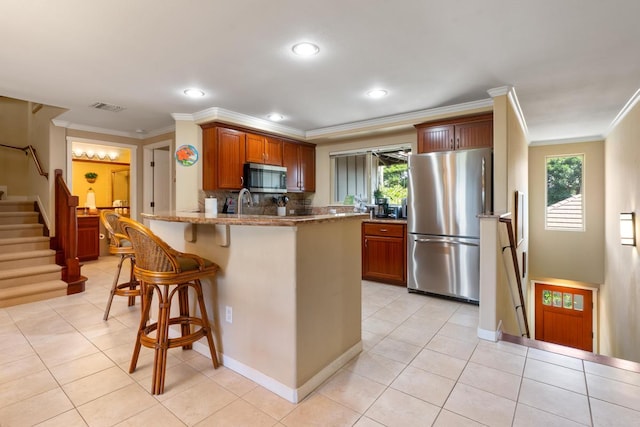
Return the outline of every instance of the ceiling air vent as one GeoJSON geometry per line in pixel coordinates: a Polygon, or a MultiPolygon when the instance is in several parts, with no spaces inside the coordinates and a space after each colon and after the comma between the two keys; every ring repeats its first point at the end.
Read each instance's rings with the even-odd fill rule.
{"type": "Polygon", "coordinates": [[[125,109],[125,107],[123,107],[111,104],[100,102],[96,102],[92,104],[88,107],[114,112],[119,112],[125,109]]]}

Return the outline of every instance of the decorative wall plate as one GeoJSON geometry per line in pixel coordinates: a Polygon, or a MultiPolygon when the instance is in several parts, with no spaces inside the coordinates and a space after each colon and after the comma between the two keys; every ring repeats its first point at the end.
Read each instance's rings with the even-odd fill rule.
{"type": "Polygon", "coordinates": [[[176,150],[175,154],[175,158],[177,162],[183,166],[191,166],[197,162],[198,158],[198,151],[194,146],[190,145],[182,145],[176,150]]]}

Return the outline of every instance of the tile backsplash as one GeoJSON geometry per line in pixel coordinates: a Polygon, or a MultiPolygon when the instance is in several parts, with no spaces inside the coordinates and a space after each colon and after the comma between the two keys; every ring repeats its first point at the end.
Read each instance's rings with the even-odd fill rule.
{"type": "MultiPolygon", "coordinates": [[[[267,194],[265,193],[252,193],[253,206],[250,207],[245,204],[243,207],[243,213],[247,214],[262,215],[276,215],[276,209],[277,205],[273,200],[274,197],[288,196],[289,200],[287,204],[287,215],[306,215],[313,214],[328,213],[328,209],[324,212],[315,211],[319,208],[312,207],[313,193],[307,193],[267,194]],[[257,197],[257,204],[255,201],[257,197]]],[[[223,210],[226,198],[231,198],[236,202],[238,197],[238,192],[222,191],[201,191],[199,195],[199,210],[204,212],[204,199],[207,197],[213,197],[217,198],[218,208],[218,213],[223,213],[223,210]]]]}

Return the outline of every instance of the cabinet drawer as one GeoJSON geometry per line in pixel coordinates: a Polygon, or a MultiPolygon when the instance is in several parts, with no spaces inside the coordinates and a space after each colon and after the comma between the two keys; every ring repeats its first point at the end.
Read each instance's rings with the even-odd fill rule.
{"type": "Polygon", "coordinates": [[[372,223],[364,222],[363,227],[364,235],[384,236],[389,237],[404,237],[405,233],[403,224],[376,223],[372,223]]]}

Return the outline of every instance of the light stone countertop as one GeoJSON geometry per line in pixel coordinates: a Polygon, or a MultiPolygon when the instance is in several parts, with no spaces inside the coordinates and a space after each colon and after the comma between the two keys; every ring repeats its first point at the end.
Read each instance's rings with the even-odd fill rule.
{"type": "Polygon", "coordinates": [[[331,222],[356,218],[364,220],[369,220],[369,215],[365,213],[346,213],[298,216],[288,216],[237,214],[228,214],[206,215],[202,212],[176,211],[160,212],[156,214],[141,213],[142,217],[146,219],[163,221],[188,223],[195,224],[232,225],[267,226],[296,226],[326,222],[331,222]]]}

